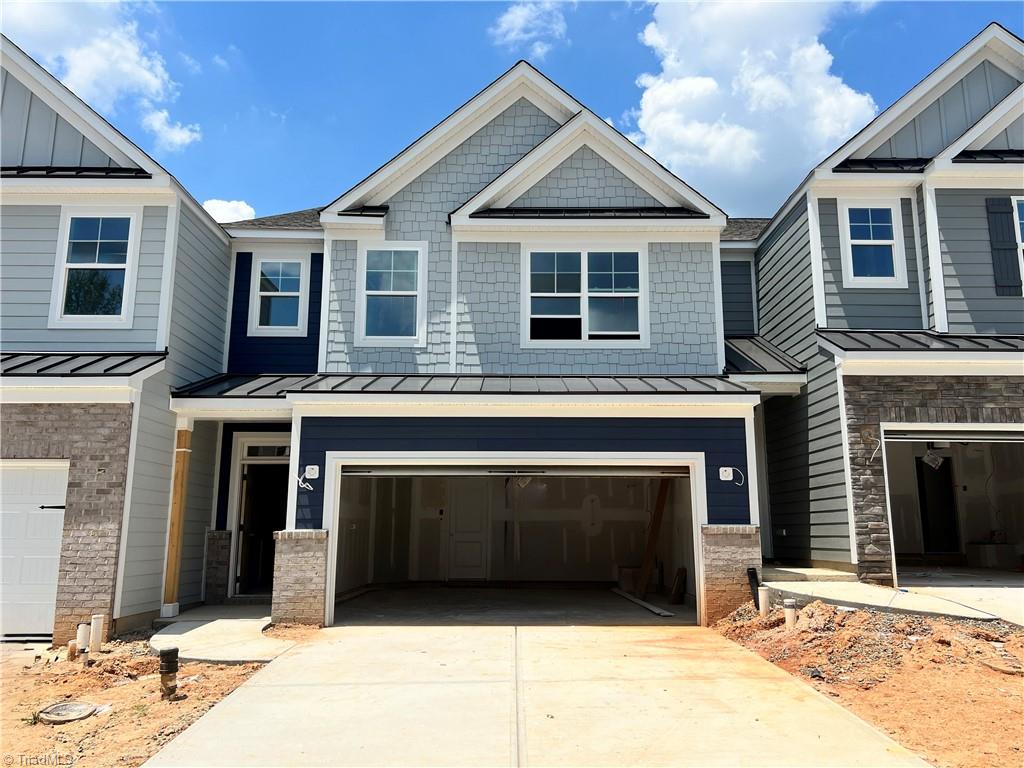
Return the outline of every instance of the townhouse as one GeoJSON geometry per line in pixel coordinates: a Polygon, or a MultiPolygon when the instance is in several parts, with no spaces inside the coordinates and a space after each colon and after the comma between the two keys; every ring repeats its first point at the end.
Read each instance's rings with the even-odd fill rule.
{"type": "Polygon", "coordinates": [[[104,611],[121,631],[200,603],[269,599],[275,620],[331,623],[338,599],[364,586],[415,582],[608,583],[646,567],[653,589],[677,586],[701,623],[712,622],[749,596],[747,571],[766,559],[837,567],[892,584],[901,560],[1015,567],[1024,538],[1019,467],[1024,429],[1024,305],[1020,285],[1024,51],[1021,40],[993,24],[812,172],[773,219],[732,219],[527,63],[518,63],[382,167],[325,206],[218,226],[172,177],[4,38],[3,47],[0,351],[5,634],[66,640],[78,619],[104,611]]]}

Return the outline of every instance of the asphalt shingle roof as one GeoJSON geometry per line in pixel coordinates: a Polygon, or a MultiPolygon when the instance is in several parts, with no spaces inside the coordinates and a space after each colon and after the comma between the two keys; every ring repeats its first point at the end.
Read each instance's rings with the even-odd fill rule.
{"type": "Polygon", "coordinates": [[[771,220],[770,218],[729,218],[720,238],[723,241],[752,241],[757,239],[771,220]]]}
{"type": "Polygon", "coordinates": [[[320,229],[320,206],[297,211],[261,217],[252,219],[226,223],[222,223],[222,227],[263,229],[320,229]]]}

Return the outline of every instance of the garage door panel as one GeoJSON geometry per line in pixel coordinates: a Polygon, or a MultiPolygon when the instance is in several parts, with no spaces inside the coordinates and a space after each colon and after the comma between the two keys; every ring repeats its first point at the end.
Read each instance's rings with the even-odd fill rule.
{"type": "Polygon", "coordinates": [[[58,549],[63,530],[63,510],[34,510],[26,515],[27,521],[24,534],[25,538],[48,543],[57,542],[58,549]]]}

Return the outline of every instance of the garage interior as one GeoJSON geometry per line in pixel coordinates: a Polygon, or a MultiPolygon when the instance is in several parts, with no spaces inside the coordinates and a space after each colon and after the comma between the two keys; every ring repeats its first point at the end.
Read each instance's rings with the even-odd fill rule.
{"type": "Polygon", "coordinates": [[[893,540],[900,583],[957,579],[966,582],[980,579],[992,583],[1004,577],[1008,585],[1017,585],[1024,568],[1024,442],[959,439],[954,435],[941,435],[942,439],[886,440],[886,461],[893,540]]]}
{"type": "MultiPolygon", "coordinates": [[[[405,469],[385,468],[343,470],[340,483],[335,588],[337,620],[352,618],[365,597],[348,603],[344,598],[362,593],[365,587],[460,587],[441,597],[435,591],[428,600],[435,610],[485,613],[503,608],[520,611],[531,608],[553,615],[575,601],[578,608],[612,605],[633,614],[658,617],[608,590],[620,585],[631,591],[650,547],[647,600],[695,624],[696,604],[692,510],[689,478],[684,469],[670,474],[652,470],[613,474],[578,470],[477,468],[460,473],[450,467],[405,469]],[[658,528],[652,535],[652,522],[660,517],[658,528]],[[664,495],[659,515],[659,491],[664,495]]],[[[375,595],[369,601],[378,606],[410,598],[375,595]]]]}

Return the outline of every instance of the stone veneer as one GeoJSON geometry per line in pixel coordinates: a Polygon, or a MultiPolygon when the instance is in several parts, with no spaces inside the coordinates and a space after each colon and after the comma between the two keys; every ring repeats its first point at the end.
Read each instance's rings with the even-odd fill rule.
{"type": "Polygon", "coordinates": [[[703,583],[699,602],[703,607],[703,625],[711,625],[751,599],[747,568],[756,567],[760,576],[761,564],[761,547],[759,527],[755,525],[702,525],[701,530],[701,540],[703,567],[703,583]]]}
{"type": "Polygon", "coordinates": [[[931,377],[871,376],[847,376],[843,377],[850,460],[850,474],[859,576],[862,580],[886,584],[893,583],[891,544],[883,462],[879,444],[881,423],[1019,424],[1024,422],[1024,377],[939,376],[931,377]]]}
{"type": "Polygon", "coordinates": [[[275,546],[274,576],[271,614],[273,623],[290,623],[322,625],[324,619],[327,576],[327,530],[319,529],[304,530],[284,530],[274,532],[275,546]]]}
{"type": "Polygon", "coordinates": [[[64,459],[69,461],[69,475],[60,556],[53,638],[54,645],[63,645],[74,637],[78,622],[88,622],[93,614],[106,614],[105,630],[107,637],[111,634],[116,577],[124,507],[132,413],[131,404],[6,404],[0,407],[0,456],[5,459],[64,459]]]}
{"type": "Polygon", "coordinates": [[[221,604],[227,601],[230,571],[231,532],[226,530],[207,530],[206,537],[205,585],[204,602],[209,605],[221,604]]]}

